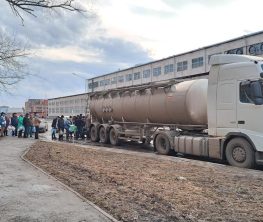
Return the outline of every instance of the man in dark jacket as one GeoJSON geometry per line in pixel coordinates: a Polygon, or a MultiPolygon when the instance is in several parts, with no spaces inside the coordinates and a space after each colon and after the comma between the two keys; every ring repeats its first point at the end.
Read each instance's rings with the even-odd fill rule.
{"type": "Polygon", "coordinates": [[[58,126],[59,140],[63,140],[64,128],[64,116],[62,115],[58,120],[58,126]]]}
{"type": "Polygon", "coordinates": [[[28,138],[30,123],[29,114],[27,113],[24,118],[23,120],[23,124],[25,129],[24,134],[24,138],[28,138]]]}
{"type": "Polygon", "coordinates": [[[58,120],[60,117],[59,116],[53,119],[51,127],[52,127],[51,136],[52,136],[52,140],[56,140],[57,138],[56,137],[56,133],[58,120]]]}
{"type": "Polygon", "coordinates": [[[11,119],[11,125],[16,129],[12,131],[12,136],[17,136],[18,119],[17,114],[17,113],[13,113],[11,119]]]}

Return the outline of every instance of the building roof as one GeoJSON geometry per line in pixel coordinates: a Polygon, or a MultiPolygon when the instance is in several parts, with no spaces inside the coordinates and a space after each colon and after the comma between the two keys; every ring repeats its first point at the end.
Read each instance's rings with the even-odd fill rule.
{"type": "Polygon", "coordinates": [[[50,100],[65,98],[72,97],[84,95],[88,95],[88,93],[83,93],[79,94],[71,95],[58,97],[52,98],[47,99],[50,100]]]}
{"type": "Polygon", "coordinates": [[[86,80],[92,80],[100,77],[104,77],[113,74],[120,73],[120,72],[129,70],[133,68],[137,68],[143,66],[152,64],[156,62],[158,62],[175,57],[180,56],[187,54],[196,52],[202,50],[203,50],[217,46],[227,43],[228,43],[242,39],[249,37],[255,36],[256,35],[263,34],[263,30],[261,31],[245,35],[235,38],[218,43],[206,46],[182,53],[174,55],[161,59],[152,61],[147,63],[136,65],[135,66],[120,70],[116,71],[110,73],[97,76],[86,80]]]}

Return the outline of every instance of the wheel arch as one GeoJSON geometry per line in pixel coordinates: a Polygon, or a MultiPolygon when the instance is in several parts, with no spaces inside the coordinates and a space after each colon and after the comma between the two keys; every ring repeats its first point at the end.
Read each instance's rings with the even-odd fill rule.
{"type": "Polygon", "coordinates": [[[256,152],[256,149],[254,144],[248,135],[245,134],[240,132],[234,132],[232,133],[228,133],[225,138],[222,145],[223,147],[223,159],[226,160],[226,149],[227,145],[232,139],[237,138],[242,138],[246,140],[251,146],[254,151],[256,152]]]}
{"type": "Polygon", "coordinates": [[[178,132],[172,131],[164,131],[161,130],[157,131],[155,134],[154,132],[153,139],[154,151],[156,151],[156,140],[157,136],[161,134],[166,136],[168,139],[170,143],[170,149],[173,150],[174,150],[174,138],[177,134],[178,136],[178,132]]]}

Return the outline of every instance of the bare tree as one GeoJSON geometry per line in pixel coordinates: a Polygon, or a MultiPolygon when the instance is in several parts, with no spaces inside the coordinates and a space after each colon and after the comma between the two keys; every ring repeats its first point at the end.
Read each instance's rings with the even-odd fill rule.
{"type": "Polygon", "coordinates": [[[22,18],[21,12],[23,11],[34,16],[36,16],[34,12],[36,8],[53,9],[62,9],[70,11],[83,12],[85,11],[76,5],[74,0],[57,0],[59,1],[53,0],[6,0],[9,4],[15,14],[16,15],[20,17],[23,22],[23,16],[22,18]]]}
{"type": "MultiPolygon", "coordinates": [[[[28,50],[14,38],[10,38],[7,34],[1,33],[0,29],[0,92],[5,91],[9,91],[9,87],[16,84],[23,79],[29,74],[25,71],[26,69],[25,59],[29,54],[28,50]]],[[[24,12],[36,17],[36,10],[39,8],[46,9],[50,10],[61,9],[73,12],[74,11],[81,13],[85,11],[79,7],[75,4],[75,0],[6,0],[10,6],[13,11],[15,15],[20,17],[23,24],[23,18],[22,13],[24,12]]]]}
{"type": "Polygon", "coordinates": [[[9,37],[2,34],[0,36],[0,92],[3,91],[8,91],[9,87],[16,84],[26,76],[28,75],[25,71],[25,65],[22,60],[29,54],[25,48],[21,46],[21,45],[14,37],[13,39],[9,37]]]}

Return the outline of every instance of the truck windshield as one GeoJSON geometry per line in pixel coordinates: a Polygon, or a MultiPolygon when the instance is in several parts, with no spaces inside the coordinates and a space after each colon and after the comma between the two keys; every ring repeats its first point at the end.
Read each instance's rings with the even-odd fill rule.
{"type": "Polygon", "coordinates": [[[263,103],[263,80],[252,81],[248,80],[240,83],[240,102],[245,103],[251,103],[257,105],[262,105],[263,103]]]}

